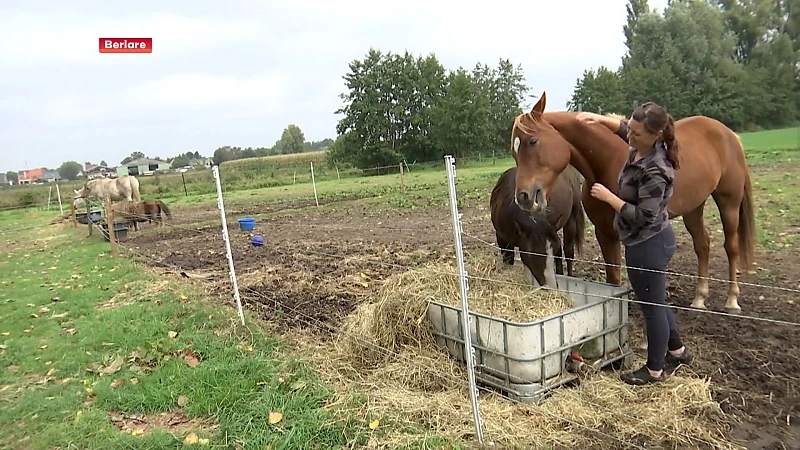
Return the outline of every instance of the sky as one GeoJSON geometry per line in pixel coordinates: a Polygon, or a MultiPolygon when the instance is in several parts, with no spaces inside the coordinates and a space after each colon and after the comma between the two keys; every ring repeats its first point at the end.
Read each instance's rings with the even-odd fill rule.
{"type": "MultiPolygon", "coordinates": [[[[352,59],[363,59],[370,47],[400,53],[407,50],[416,55],[435,54],[447,69],[472,68],[478,61],[495,67],[501,57],[521,65],[532,94],[547,92],[547,110],[564,109],[577,80],[586,68],[618,67],[625,50],[622,27],[626,19],[625,0],[542,0],[481,2],[413,0],[389,2],[302,0],[282,1],[228,0],[112,1],[2,0],[0,6],[0,172],[38,167],[56,168],[66,160],[116,165],[134,150],[164,158],[193,150],[210,157],[218,146],[271,147],[289,122],[299,125],[308,140],[335,138],[336,110],[342,106],[343,78],[352,59]],[[153,54],[105,54],[98,51],[99,37],[153,37],[153,54]]],[[[663,8],[668,0],[650,0],[651,7],[663,8]]]]}

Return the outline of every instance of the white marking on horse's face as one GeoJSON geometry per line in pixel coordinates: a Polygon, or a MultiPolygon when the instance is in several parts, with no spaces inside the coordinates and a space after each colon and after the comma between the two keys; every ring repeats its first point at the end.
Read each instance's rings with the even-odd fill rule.
{"type": "Polygon", "coordinates": [[[521,143],[519,137],[515,137],[513,143],[513,151],[516,153],[518,153],[521,143]]]}
{"type": "Polygon", "coordinates": [[[552,288],[558,288],[556,278],[555,268],[554,264],[555,262],[554,258],[553,247],[551,241],[547,240],[546,245],[546,261],[544,274],[545,280],[546,285],[552,288]]]}

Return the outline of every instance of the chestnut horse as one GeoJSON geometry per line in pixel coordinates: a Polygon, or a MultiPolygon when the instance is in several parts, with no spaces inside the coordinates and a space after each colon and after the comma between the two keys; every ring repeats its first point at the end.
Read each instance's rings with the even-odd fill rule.
{"type": "Polygon", "coordinates": [[[490,201],[491,218],[495,231],[502,263],[509,266],[514,265],[514,249],[518,246],[528,280],[533,285],[533,278],[542,286],[557,287],[554,274],[563,274],[562,252],[566,253],[568,275],[573,276],[573,261],[576,248],[581,254],[585,232],[585,220],[580,197],[580,181],[578,171],[563,171],[555,186],[554,198],[545,214],[533,215],[519,207],[515,202],[517,168],[513,167],[508,169],[501,175],[492,191],[490,201]],[[557,231],[564,228],[564,246],[563,250],[557,231]],[[552,268],[555,257],[555,270],[552,268]]]}
{"type": "MultiPolygon", "coordinates": [[[[692,238],[698,262],[696,295],[690,307],[706,310],[705,302],[709,294],[708,273],[710,243],[703,216],[705,203],[712,196],[720,213],[725,238],[724,247],[728,258],[729,284],[725,311],[740,314],[737,263],[741,263],[749,271],[755,254],[755,226],[751,182],[742,144],[737,134],[717,120],[704,116],[692,116],[676,121],[675,134],[680,144],[680,169],[675,171],[674,191],[668,209],[670,219],[681,217],[692,238]]],[[[595,226],[595,234],[605,260],[607,283],[621,285],[620,269],[621,263],[620,240],[613,227],[615,212],[609,205],[590,196],[590,188],[596,181],[618,195],[618,177],[629,153],[627,144],[602,124],[586,124],[576,119],[577,113],[561,111],[544,113],[547,94],[543,94],[530,112],[517,115],[512,130],[512,152],[518,168],[516,183],[516,196],[528,195],[533,201],[532,211],[544,209],[558,176],[568,165],[572,165],[584,176],[583,203],[588,217],[595,226]]]]}

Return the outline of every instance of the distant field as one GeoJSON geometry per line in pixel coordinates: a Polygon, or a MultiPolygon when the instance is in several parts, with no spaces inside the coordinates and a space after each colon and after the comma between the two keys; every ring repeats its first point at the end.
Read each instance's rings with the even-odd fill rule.
{"type": "Polygon", "coordinates": [[[747,133],[741,133],[740,136],[744,145],[747,150],[756,149],[760,150],[781,149],[796,149],[800,148],[800,127],[794,127],[782,129],[747,133]]]}
{"type": "MultiPolygon", "coordinates": [[[[399,173],[399,168],[357,168],[346,165],[328,164],[326,150],[296,154],[244,159],[226,162],[219,165],[223,188],[226,192],[243,191],[310,183],[312,161],[316,182],[361,177],[367,175],[399,173]]],[[[191,170],[183,174],[167,174],[139,177],[141,194],[145,198],[157,198],[171,200],[192,196],[212,194],[216,192],[211,170],[191,170]]],[[[791,162],[800,147],[800,127],[739,134],[747,150],[747,157],[750,164],[770,164],[791,162]]],[[[47,205],[49,185],[0,188],[0,209],[12,208],[24,206],[47,205]]],[[[498,153],[499,159],[468,160],[459,159],[459,166],[466,165],[472,167],[513,165],[513,161],[504,150],[498,153]]],[[[420,164],[412,164],[409,168],[410,173],[433,170],[438,171],[443,169],[443,161],[420,164]]],[[[82,182],[64,182],[60,186],[65,205],[72,192],[82,182]]],[[[58,209],[54,188],[52,203],[58,209]]]]}

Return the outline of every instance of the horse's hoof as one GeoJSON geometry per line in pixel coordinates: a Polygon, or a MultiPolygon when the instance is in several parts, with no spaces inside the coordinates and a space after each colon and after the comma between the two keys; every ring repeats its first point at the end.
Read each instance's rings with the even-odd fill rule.
{"type": "Polygon", "coordinates": [[[736,315],[740,315],[742,312],[741,308],[737,308],[725,307],[724,306],[723,311],[729,314],[736,315]]]}

